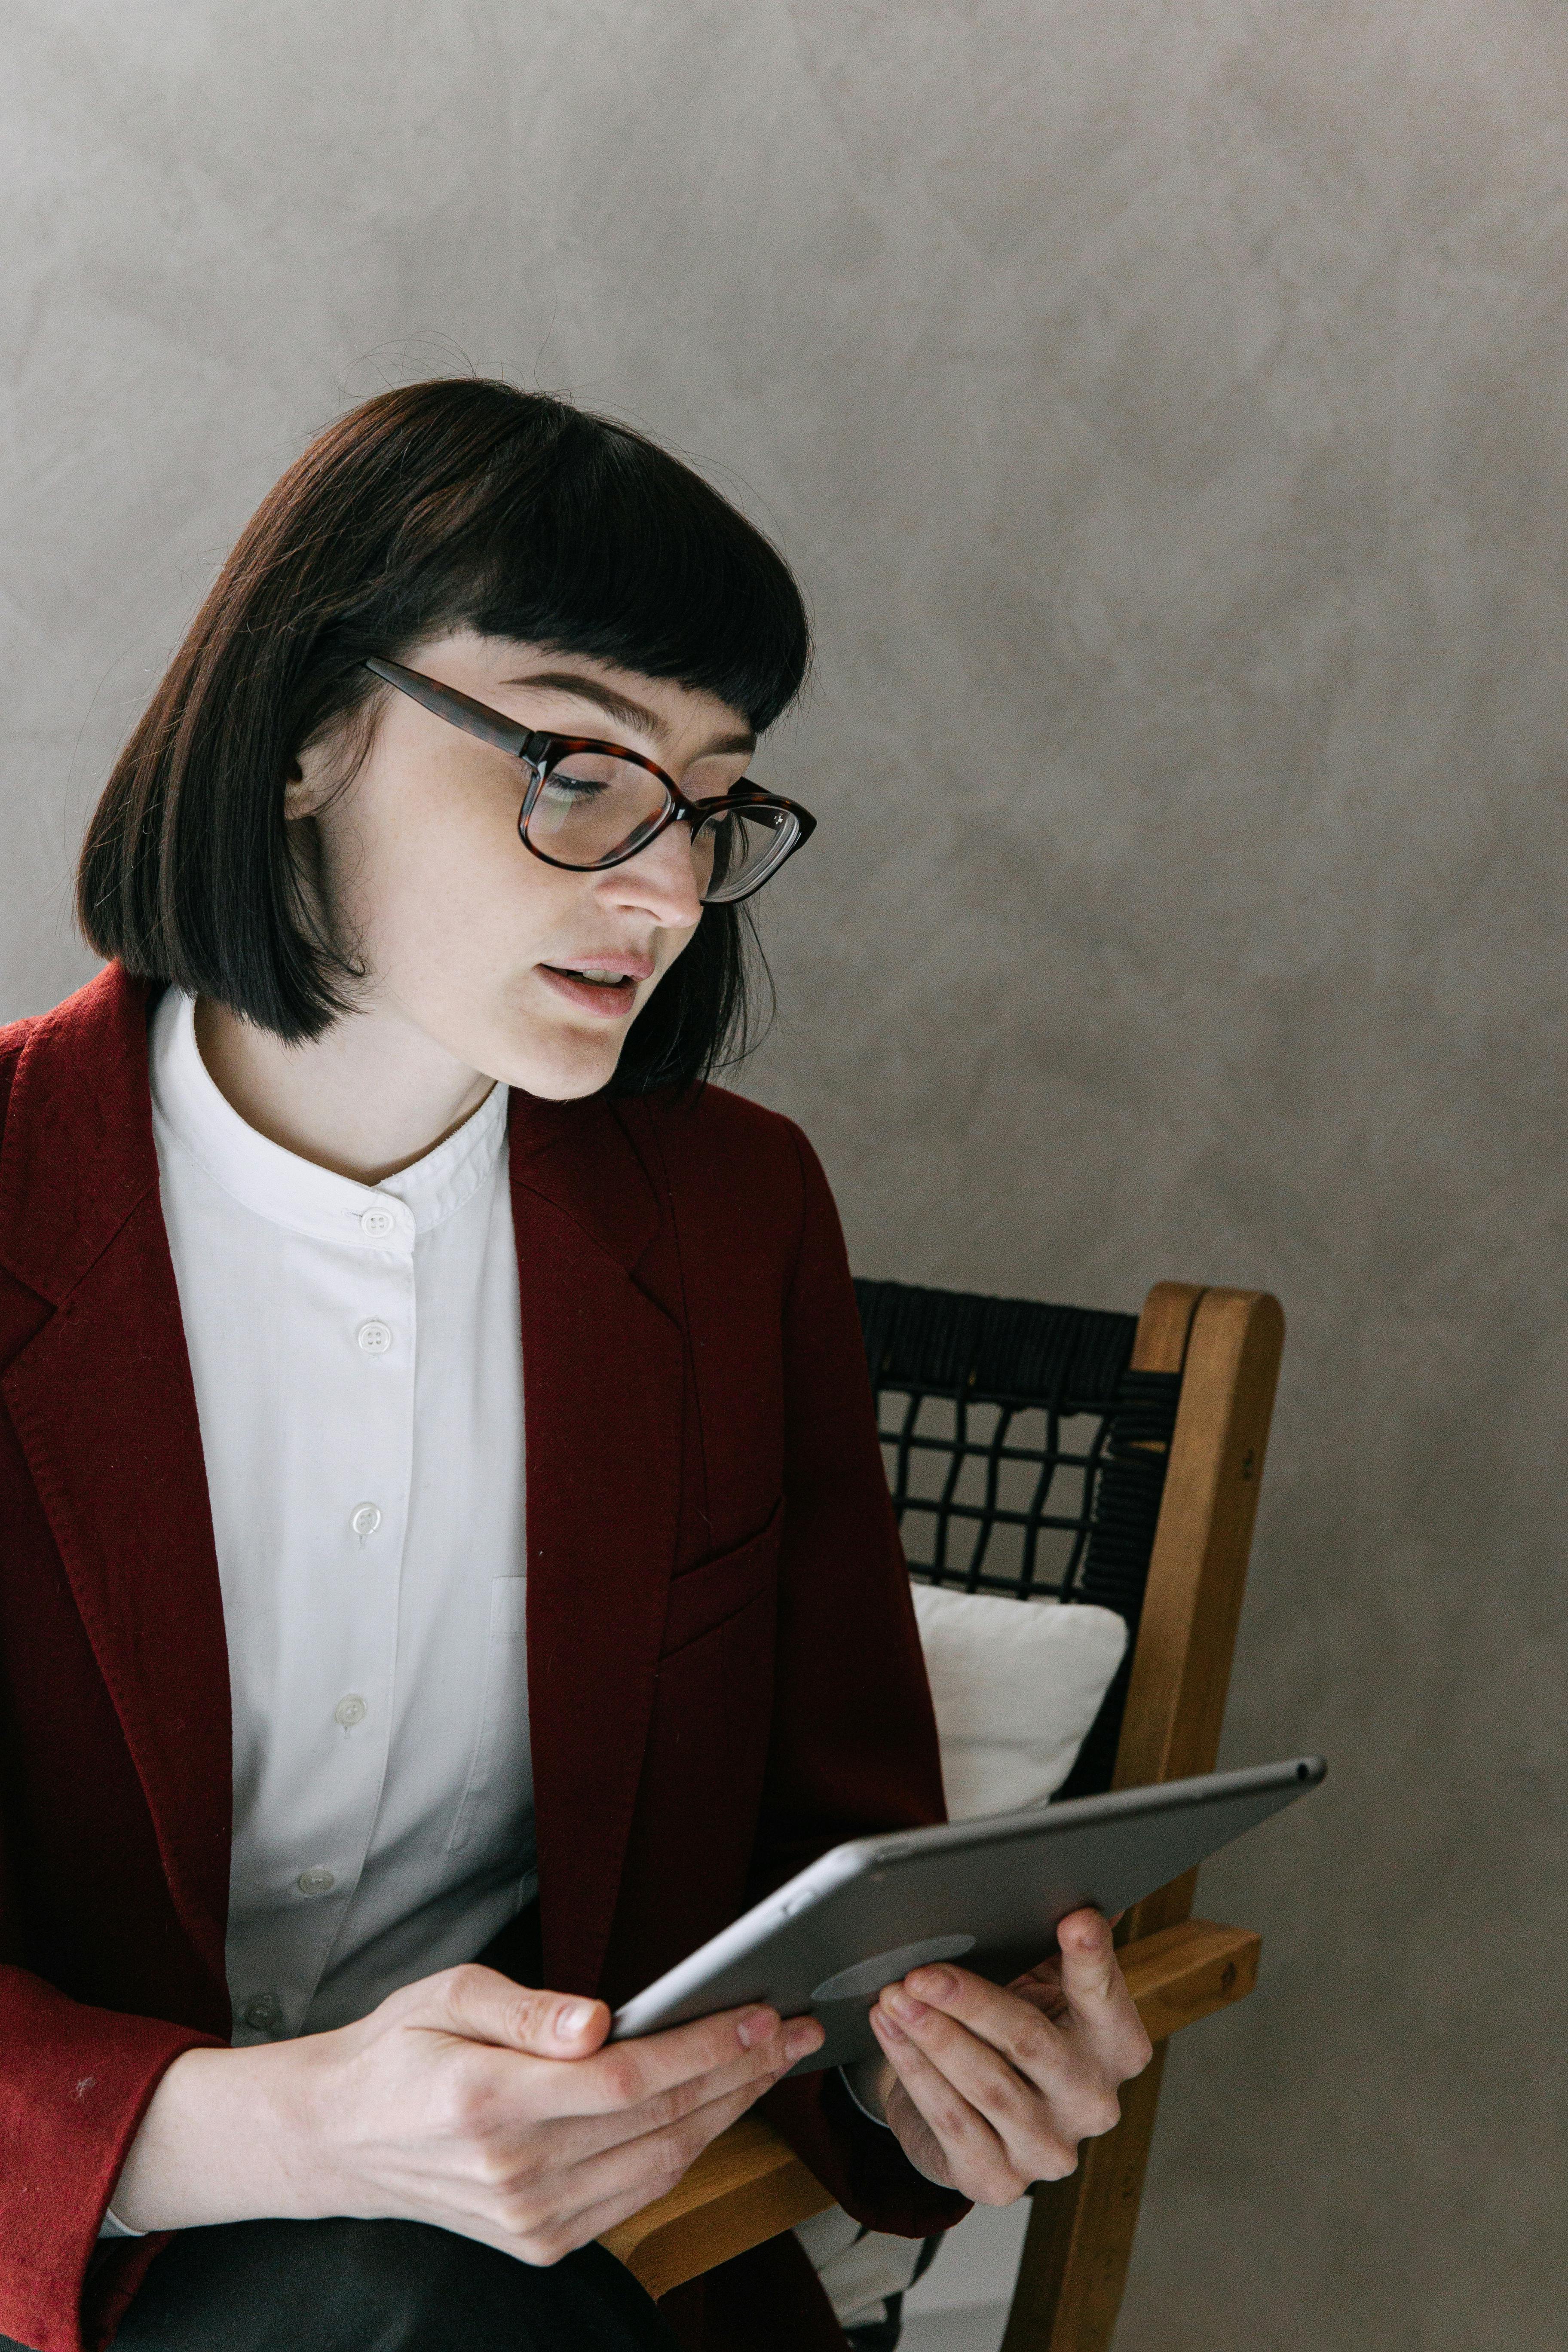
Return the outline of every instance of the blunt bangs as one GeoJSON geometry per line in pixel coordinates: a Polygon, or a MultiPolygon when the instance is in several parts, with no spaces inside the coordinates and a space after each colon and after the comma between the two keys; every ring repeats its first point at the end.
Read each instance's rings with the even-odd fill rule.
{"type": "Polygon", "coordinates": [[[643,440],[567,410],[550,456],[547,480],[499,478],[494,508],[479,516],[474,544],[458,549],[453,606],[479,631],[596,658],[711,694],[742,714],[761,736],[793,700],[804,679],[809,642],[799,591],[781,559],[744,520],[696,475],[643,440]]]}
{"type": "MultiPolygon", "coordinates": [[[[365,656],[405,657],[424,641],[461,627],[595,658],[714,695],[763,734],[798,694],[810,659],[809,624],[795,578],[767,539],[693,470],[637,432],[555,399],[482,380],[452,379],[413,385],[366,403],[320,435],[264,500],[223,569],[114,770],[89,827],[78,875],[78,917],[91,945],[137,975],[206,993],[288,1040],[314,1036],[352,1007],[353,958],[324,934],[300,885],[283,817],[285,782],[302,746],[369,705],[380,691],[365,656]]],[[[754,939],[743,908],[713,907],[628,1034],[613,1091],[694,1084],[748,1042],[748,966],[754,939]]]]}

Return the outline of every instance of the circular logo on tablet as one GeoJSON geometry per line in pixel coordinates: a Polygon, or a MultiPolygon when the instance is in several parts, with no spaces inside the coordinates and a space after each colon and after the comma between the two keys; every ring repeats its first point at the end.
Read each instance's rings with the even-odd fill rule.
{"type": "Polygon", "coordinates": [[[969,1934],[947,1934],[893,1948],[829,1977],[815,1988],[810,1997],[813,2003],[875,1995],[915,1968],[938,1961],[960,1958],[974,1947],[976,1937],[969,1934]]]}

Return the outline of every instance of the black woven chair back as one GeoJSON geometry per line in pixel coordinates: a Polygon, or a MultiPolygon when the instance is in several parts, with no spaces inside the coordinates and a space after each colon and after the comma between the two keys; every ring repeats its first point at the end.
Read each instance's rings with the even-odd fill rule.
{"type": "Polygon", "coordinates": [[[855,1283],[892,1497],[913,1579],[962,1591],[1094,1602],[1118,1612],[1130,1625],[1129,1653],[1060,1796],[1094,1793],[1110,1786],[1179,1396],[1180,1375],[1130,1370],[1138,1321],[1128,1315],[916,1287],[891,1282],[855,1283]]]}

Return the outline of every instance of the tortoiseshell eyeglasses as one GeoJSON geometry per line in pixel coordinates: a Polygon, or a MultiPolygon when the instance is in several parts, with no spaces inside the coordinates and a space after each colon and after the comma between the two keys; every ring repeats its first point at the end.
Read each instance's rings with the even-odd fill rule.
{"type": "Polygon", "coordinates": [[[531,730],[457,690],[389,660],[368,658],[366,668],[439,718],[521,760],[527,776],[518,823],[520,839],[542,861],[568,870],[598,871],[626,863],[676,823],[689,825],[700,899],[705,904],[732,904],[750,897],[770,880],[816,828],[809,812],[742,779],[721,797],[690,801],[663,770],[636,751],[601,740],[531,730]]]}

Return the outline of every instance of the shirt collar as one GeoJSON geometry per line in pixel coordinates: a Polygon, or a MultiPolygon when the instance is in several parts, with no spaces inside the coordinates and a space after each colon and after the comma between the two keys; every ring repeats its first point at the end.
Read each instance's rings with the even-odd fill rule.
{"type": "Polygon", "coordinates": [[[251,1212],[289,1230],[340,1244],[383,1248],[408,1244],[457,1212],[498,1171],[505,1149],[509,1089],[499,1083],[464,1125],[419,1160],[372,1188],[287,1151],[247,1124],[222,1095],[202,1060],[195,1032],[195,999],[171,988],[156,1006],[151,1024],[150,1075],[155,1129],[183,1148],[216,1183],[251,1212]],[[395,1224],[389,1233],[377,1211],[392,1213],[395,1224]]]}

